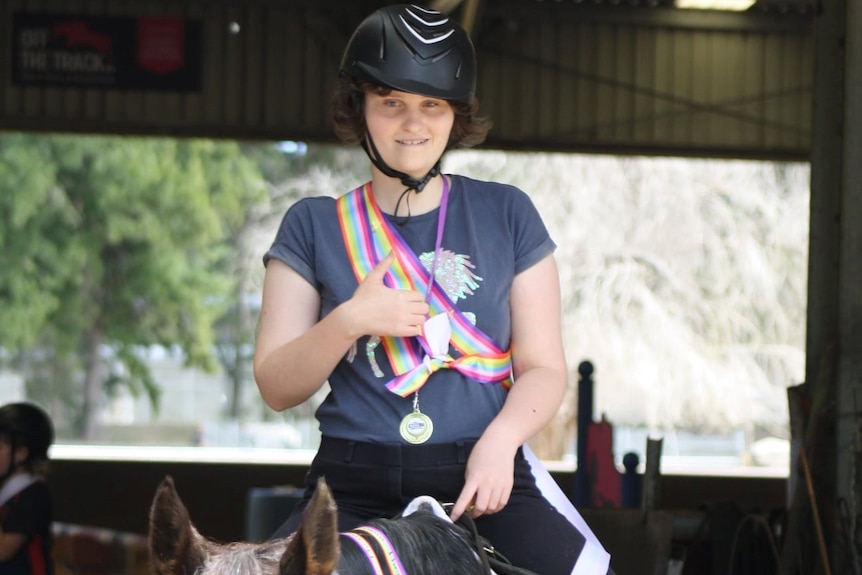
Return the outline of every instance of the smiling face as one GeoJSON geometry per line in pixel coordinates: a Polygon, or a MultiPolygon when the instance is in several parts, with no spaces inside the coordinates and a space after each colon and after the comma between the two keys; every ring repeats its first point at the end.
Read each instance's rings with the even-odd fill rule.
{"type": "Polygon", "coordinates": [[[384,94],[366,91],[365,104],[365,117],[367,130],[384,162],[394,169],[420,180],[433,167],[446,149],[454,121],[454,112],[449,102],[435,98],[394,90],[384,94]]]}

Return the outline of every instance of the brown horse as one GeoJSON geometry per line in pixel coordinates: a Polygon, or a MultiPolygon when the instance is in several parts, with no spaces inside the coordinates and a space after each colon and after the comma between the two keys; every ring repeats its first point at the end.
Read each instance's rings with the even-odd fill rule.
{"type": "Polygon", "coordinates": [[[150,566],[153,575],[345,575],[439,575],[443,574],[476,575],[494,574],[491,565],[500,573],[522,574],[527,572],[510,566],[471,529],[452,523],[439,503],[428,497],[416,498],[399,518],[373,520],[349,532],[339,533],[337,527],[337,509],[330,490],[324,480],[319,482],[313,498],[303,513],[300,527],[291,536],[262,543],[217,543],[202,536],[193,525],[170,477],[166,477],[157,489],[151,508],[149,532],[150,566]]]}

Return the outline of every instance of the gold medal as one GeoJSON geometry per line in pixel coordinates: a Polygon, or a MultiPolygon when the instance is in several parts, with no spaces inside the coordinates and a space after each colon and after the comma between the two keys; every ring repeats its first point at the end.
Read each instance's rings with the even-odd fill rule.
{"type": "Polygon", "coordinates": [[[401,420],[400,427],[400,433],[403,439],[409,443],[414,444],[421,444],[427,441],[431,436],[433,432],[433,423],[431,418],[421,412],[418,407],[418,392],[414,397],[413,411],[407,415],[401,420]]]}
{"type": "Polygon", "coordinates": [[[400,425],[400,434],[406,441],[412,444],[421,444],[427,441],[431,436],[433,432],[433,421],[426,415],[417,410],[412,412],[403,418],[400,425]]]}

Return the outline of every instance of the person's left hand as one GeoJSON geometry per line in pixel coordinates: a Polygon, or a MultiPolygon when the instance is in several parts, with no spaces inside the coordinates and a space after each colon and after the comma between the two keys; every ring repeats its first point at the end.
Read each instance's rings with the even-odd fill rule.
{"type": "Polygon", "coordinates": [[[484,435],[477,443],[472,451],[467,463],[465,475],[465,484],[449,515],[454,522],[465,512],[473,518],[486,514],[493,514],[504,508],[508,502],[513,487],[514,459],[518,447],[503,439],[484,435]]]}

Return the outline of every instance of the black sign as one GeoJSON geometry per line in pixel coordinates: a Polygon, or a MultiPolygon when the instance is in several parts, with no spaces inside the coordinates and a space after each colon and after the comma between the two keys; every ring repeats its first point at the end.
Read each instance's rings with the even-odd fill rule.
{"type": "Polygon", "coordinates": [[[13,20],[12,49],[12,80],[15,85],[32,86],[82,87],[187,92],[199,91],[201,83],[201,22],[174,17],[102,17],[24,13],[16,13],[13,20]]]}

